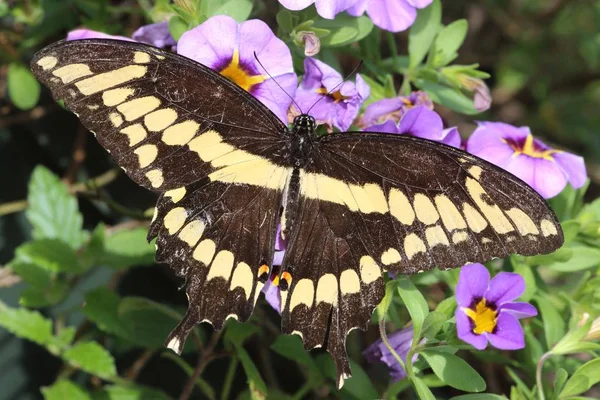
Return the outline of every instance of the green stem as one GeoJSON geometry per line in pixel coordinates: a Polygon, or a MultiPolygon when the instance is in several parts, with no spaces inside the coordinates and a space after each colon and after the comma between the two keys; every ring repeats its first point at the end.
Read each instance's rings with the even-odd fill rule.
{"type": "Polygon", "coordinates": [[[383,342],[393,356],[402,368],[406,371],[404,362],[391,345],[387,337],[387,335],[385,329],[385,318],[381,318],[380,322],[379,323],[379,329],[381,338],[383,342]]]}
{"type": "Polygon", "coordinates": [[[401,87],[399,91],[401,96],[406,96],[410,95],[411,91],[411,87],[410,80],[411,80],[410,75],[407,71],[403,76],[403,81],[401,87]]]}
{"type": "Polygon", "coordinates": [[[221,399],[224,400],[228,399],[230,394],[231,388],[236,371],[239,364],[239,360],[235,357],[232,357],[227,370],[221,394],[221,399]]]}
{"type": "Polygon", "coordinates": [[[545,400],[545,394],[544,396],[543,386],[542,375],[543,365],[546,359],[552,355],[552,353],[550,352],[546,352],[540,359],[537,364],[536,371],[536,383],[538,394],[538,399],[541,400],[545,400]]]}
{"type": "Polygon", "coordinates": [[[387,34],[387,40],[390,50],[391,56],[393,61],[393,65],[394,71],[398,72],[400,69],[399,61],[398,56],[398,51],[394,33],[388,31],[387,34]]]}

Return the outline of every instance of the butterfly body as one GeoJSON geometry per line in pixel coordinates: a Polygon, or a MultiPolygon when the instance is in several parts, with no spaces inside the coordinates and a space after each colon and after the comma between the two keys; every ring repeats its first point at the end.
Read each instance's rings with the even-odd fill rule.
{"type": "Polygon", "coordinates": [[[384,295],[384,271],[405,275],[437,268],[446,269],[516,253],[526,255],[549,253],[562,245],[563,233],[553,212],[539,195],[517,178],[487,162],[455,148],[410,136],[363,132],[349,132],[316,137],[314,118],[300,114],[290,129],[246,91],[209,68],[181,56],[141,44],[111,40],[84,40],[56,43],[40,51],[31,62],[33,72],[73,111],[135,182],[160,194],[148,237],[157,237],[157,261],[170,264],[176,274],[186,279],[189,307],[182,321],[168,337],[167,346],[179,353],[189,332],[197,323],[208,322],[219,330],[228,318],[247,320],[271,271],[278,224],[289,244],[277,279],[282,294],[282,332],[301,335],[305,348],[325,348],[335,358],[339,385],[351,374],[345,347],[346,336],[354,328],[366,329],[373,310],[384,295]]]}

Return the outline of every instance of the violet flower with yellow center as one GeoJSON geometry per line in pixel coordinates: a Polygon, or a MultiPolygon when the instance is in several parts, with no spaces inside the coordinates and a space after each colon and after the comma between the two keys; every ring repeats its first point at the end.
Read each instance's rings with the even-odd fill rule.
{"type": "Polygon", "coordinates": [[[525,344],[523,330],[518,320],[522,318],[537,316],[537,310],[529,303],[514,301],[525,291],[525,283],[523,278],[516,273],[500,272],[492,280],[486,267],[481,264],[475,263],[462,267],[456,289],[456,298],[458,305],[455,315],[458,337],[479,350],[485,349],[488,343],[497,348],[505,350],[514,350],[523,348],[525,344]]]}
{"type": "Polygon", "coordinates": [[[220,15],[211,18],[195,28],[184,33],[177,44],[178,53],[201,63],[217,71],[250,93],[274,112],[282,121],[287,122],[287,111],[297,87],[297,77],[294,71],[290,50],[283,41],[276,37],[269,27],[261,20],[249,20],[239,24],[231,17],[220,15]]]}
{"type": "Polygon", "coordinates": [[[496,122],[478,122],[478,127],[470,137],[467,143],[466,150],[499,166],[523,180],[532,187],[545,198],[554,197],[562,191],[568,182],[576,189],[582,187],[587,179],[586,168],[582,157],[564,151],[552,149],[541,141],[533,137],[528,127],[516,127],[508,124],[496,122]]]}

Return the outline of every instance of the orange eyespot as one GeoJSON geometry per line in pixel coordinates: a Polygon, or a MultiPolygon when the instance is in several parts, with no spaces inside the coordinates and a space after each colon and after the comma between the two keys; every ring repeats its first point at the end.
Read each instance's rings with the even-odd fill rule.
{"type": "Polygon", "coordinates": [[[268,279],[269,275],[269,267],[267,264],[262,264],[259,268],[258,270],[258,274],[257,275],[259,280],[264,283],[268,279]]]}
{"type": "Polygon", "coordinates": [[[280,289],[283,290],[288,290],[288,289],[291,285],[292,281],[292,277],[290,273],[286,271],[287,272],[283,272],[281,276],[280,289]]]}

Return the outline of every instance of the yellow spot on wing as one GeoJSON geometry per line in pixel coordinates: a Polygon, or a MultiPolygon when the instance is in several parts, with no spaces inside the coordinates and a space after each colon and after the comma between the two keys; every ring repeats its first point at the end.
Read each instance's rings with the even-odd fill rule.
{"type": "Polygon", "coordinates": [[[452,241],[454,244],[458,244],[467,240],[469,236],[468,236],[467,232],[463,231],[456,231],[452,236],[452,241]]]}
{"type": "Polygon", "coordinates": [[[222,278],[228,281],[231,275],[232,270],[234,261],[234,256],[232,252],[227,250],[220,250],[215,257],[212,263],[209,271],[206,278],[206,281],[216,278],[222,278]]]}
{"type": "Polygon", "coordinates": [[[166,229],[167,227],[168,233],[172,235],[179,231],[184,224],[188,216],[187,211],[182,207],[176,207],[169,211],[166,215],[164,219],[164,225],[166,229]]]}
{"type": "Polygon", "coordinates": [[[309,279],[304,278],[299,281],[296,285],[291,295],[290,304],[290,311],[293,311],[295,307],[301,304],[305,304],[310,310],[313,304],[315,291],[313,282],[309,279]]]}
{"type": "Polygon", "coordinates": [[[463,203],[463,212],[467,221],[469,228],[474,232],[478,233],[484,230],[488,226],[487,222],[483,216],[473,207],[468,203],[463,203]]]}
{"type": "Polygon", "coordinates": [[[384,265],[388,266],[396,263],[400,261],[401,261],[401,256],[397,249],[391,248],[390,248],[381,254],[381,261],[384,265]]]}
{"type": "Polygon", "coordinates": [[[427,242],[431,249],[437,245],[442,245],[449,246],[449,242],[447,237],[442,227],[438,225],[426,228],[425,233],[427,242]]]}
{"type": "Polygon", "coordinates": [[[117,106],[117,110],[121,112],[124,116],[127,121],[131,121],[136,119],[152,111],[160,106],[160,101],[157,97],[153,96],[145,96],[128,101],[117,106]]]}
{"type": "Polygon", "coordinates": [[[407,235],[404,242],[406,256],[410,259],[416,254],[421,252],[426,253],[426,248],[424,243],[416,234],[412,233],[407,235]]]}
{"type": "Polygon", "coordinates": [[[421,193],[419,193],[414,196],[414,208],[417,216],[419,220],[425,224],[430,225],[436,223],[440,217],[435,207],[429,198],[421,193]]]}
{"type": "Polygon", "coordinates": [[[51,56],[46,56],[37,61],[37,65],[39,65],[43,70],[47,70],[51,69],[55,67],[58,61],[59,60],[55,57],[51,56]]]}
{"type": "Polygon", "coordinates": [[[61,79],[64,84],[67,84],[75,80],[85,76],[91,75],[92,73],[87,64],[72,64],[61,67],[53,71],[53,75],[61,79]]]}
{"type": "Polygon", "coordinates": [[[201,238],[205,228],[204,222],[200,220],[193,220],[184,227],[178,235],[181,240],[185,242],[191,247],[195,246],[201,238]]]}
{"type": "Polygon", "coordinates": [[[163,184],[164,180],[162,172],[160,169],[155,169],[146,173],[146,176],[150,182],[152,187],[157,188],[161,186],[163,184]]]}
{"type": "Polygon", "coordinates": [[[151,59],[149,54],[145,52],[137,51],[136,51],[134,55],[134,62],[139,64],[140,63],[146,63],[150,62],[151,59]]]}
{"type": "Polygon", "coordinates": [[[235,288],[240,287],[244,290],[246,299],[249,299],[250,295],[251,295],[254,279],[251,269],[247,263],[243,262],[237,264],[233,274],[230,285],[230,290],[234,290],[235,288]]]}
{"type": "Polygon", "coordinates": [[[185,196],[186,192],[187,191],[185,187],[181,187],[176,189],[175,189],[165,192],[164,196],[166,197],[170,197],[173,203],[177,203],[178,202],[185,196]]]}
{"type": "Polygon", "coordinates": [[[340,285],[341,293],[345,295],[346,294],[360,293],[360,283],[358,275],[355,271],[351,269],[347,269],[342,272],[340,276],[340,285]]]}
{"type": "Polygon", "coordinates": [[[118,88],[110,90],[103,92],[102,97],[104,105],[111,107],[120,104],[126,100],[130,96],[134,94],[135,90],[133,88],[125,87],[123,88],[118,88]]]}
{"type": "Polygon", "coordinates": [[[380,213],[384,213],[388,212],[388,206],[383,192],[380,186],[374,183],[369,183],[362,186],[352,184],[348,185],[353,196],[358,206],[359,210],[363,213],[371,213],[375,212],[380,213]]]}
{"type": "Polygon", "coordinates": [[[146,130],[144,128],[141,124],[138,123],[128,126],[120,131],[122,133],[128,136],[129,140],[129,145],[134,146],[146,138],[147,134],[146,130]]]}
{"type": "Polygon", "coordinates": [[[144,119],[144,123],[149,131],[159,131],[164,129],[171,125],[178,118],[178,114],[174,109],[170,108],[165,108],[153,112],[146,115],[144,119]]]}
{"type": "MultiPolygon", "coordinates": [[[[168,145],[184,145],[188,143],[196,134],[200,125],[193,120],[189,120],[170,126],[163,132],[162,139],[163,142],[168,145]]],[[[193,150],[191,144],[190,145],[190,149],[193,150]]]]}
{"type": "Polygon", "coordinates": [[[216,245],[214,241],[210,239],[205,239],[198,244],[195,249],[193,253],[193,258],[200,262],[201,262],[205,265],[209,265],[212,260],[216,250],[216,245]]]}
{"type": "Polygon", "coordinates": [[[506,211],[506,214],[512,219],[518,230],[521,235],[524,236],[528,234],[532,234],[537,235],[540,233],[537,227],[530,217],[522,210],[516,207],[506,211]]]}
{"type": "Polygon", "coordinates": [[[514,228],[501,210],[496,204],[490,205],[484,200],[484,196],[489,197],[481,185],[473,178],[467,176],[466,183],[466,187],[469,194],[474,201],[490,223],[495,231],[502,234],[514,231],[514,228]]]}
{"type": "Polygon", "coordinates": [[[336,278],[333,274],[329,273],[322,276],[319,280],[317,285],[316,298],[316,304],[323,302],[333,305],[335,307],[338,303],[338,282],[336,278]]]}
{"type": "Polygon", "coordinates": [[[391,188],[389,194],[389,207],[391,215],[395,217],[399,221],[403,224],[408,225],[412,225],[415,218],[415,214],[412,207],[405,194],[401,191],[395,188],[391,188]]]}
{"type": "Polygon", "coordinates": [[[138,159],[140,168],[144,168],[151,164],[156,158],[158,154],[158,147],[152,144],[147,144],[149,145],[144,145],[134,150],[134,153],[138,155],[138,159]]]}
{"type": "Polygon", "coordinates": [[[362,256],[360,260],[360,275],[361,279],[365,284],[369,284],[375,281],[381,277],[381,270],[373,258],[369,256],[362,256]]]}
{"type": "Polygon", "coordinates": [[[447,196],[443,195],[437,195],[434,200],[440,215],[443,223],[449,233],[450,232],[456,229],[466,229],[467,225],[465,221],[455,205],[447,196]]]}
{"type": "Polygon", "coordinates": [[[483,171],[481,167],[474,165],[476,166],[473,166],[468,169],[468,173],[472,175],[475,179],[479,180],[483,171]]]}
{"type": "Polygon", "coordinates": [[[116,112],[114,112],[109,115],[109,118],[114,127],[118,127],[122,125],[123,124],[123,120],[122,116],[118,113],[116,112]]]}
{"type": "Polygon", "coordinates": [[[134,79],[143,77],[146,73],[148,67],[137,65],[132,65],[97,75],[80,81],[74,84],[83,95],[90,95],[122,84],[134,79]]]}
{"type": "Polygon", "coordinates": [[[556,226],[549,220],[544,218],[541,222],[540,226],[542,231],[543,236],[545,237],[553,235],[557,235],[558,233],[556,226]]]}

